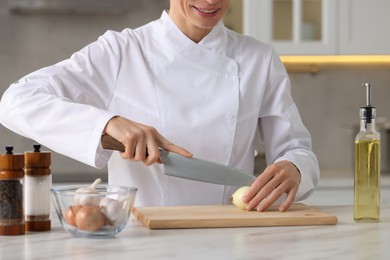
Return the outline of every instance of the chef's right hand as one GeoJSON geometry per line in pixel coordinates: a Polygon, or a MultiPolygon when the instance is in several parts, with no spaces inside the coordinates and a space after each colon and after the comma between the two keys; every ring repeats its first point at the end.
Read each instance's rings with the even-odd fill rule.
{"type": "Polygon", "coordinates": [[[125,152],[121,152],[121,158],[136,162],[142,162],[146,165],[150,165],[157,162],[161,164],[159,148],[160,147],[168,151],[174,152],[186,157],[192,157],[192,153],[181,147],[174,145],[157,132],[155,128],[135,122],[120,116],[116,116],[108,121],[103,133],[111,136],[120,142],[125,146],[125,152]]]}

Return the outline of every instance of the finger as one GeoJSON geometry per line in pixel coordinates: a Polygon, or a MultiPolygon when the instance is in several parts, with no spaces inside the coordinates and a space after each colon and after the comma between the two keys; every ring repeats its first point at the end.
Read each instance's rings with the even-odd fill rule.
{"type": "Polygon", "coordinates": [[[147,166],[151,165],[154,163],[160,163],[160,155],[159,150],[157,144],[148,144],[147,146],[146,157],[144,161],[144,164],[147,166]]]}
{"type": "Polygon", "coordinates": [[[137,141],[137,143],[135,149],[133,158],[129,158],[132,159],[134,161],[138,162],[143,161],[141,162],[145,161],[147,149],[146,148],[146,140],[145,136],[140,136],[137,141]]]}
{"type": "Polygon", "coordinates": [[[257,206],[271,193],[274,188],[275,187],[270,187],[269,183],[267,186],[269,187],[266,187],[268,188],[264,187],[247,203],[246,210],[251,210],[257,206]]]}
{"type": "MultiPolygon", "coordinates": [[[[254,207],[258,205],[258,206],[257,210],[262,211],[269,207],[272,204],[284,193],[286,192],[286,190],[290,189],[289,183],[286,179],[286,175],[279,172],[279,173],[274,175],[272,179],[260,190],[253,201],[253,204],[249,205],[254,207]]],[[[275,167],[271,167],[271,169],[273,168],[275,167]]]]}
{"type": "MultiPolygon", "coordinates": [[[[169,147],[168,150],[169,151],[179,154],[185,157],[190,158],[194,155],[193,154],[184,148],[173,144],[172,144],[167,147],[169,147]]],[[[162,148],[164,148],[163,146],[162,148]]]]}
{"type": "Polygon", "coordinates": [[[259,205],[261,203],[263,203],[263,199],[264,200],[280,185],[280,181],[276,178],[272,178],[269,182],[262,187],[258,192],[248,203],[246,208],[247,210],[251,210],[255,207],[259,205]]]}
{"type": "Polygon", "coordinates": [[[299,187],[294,187],[294,188],[290,190],[287,194],[287,197],[285,201],[280,205],[279,210],[279,211],[283,212],[287,210],[292,204],[294,202],[295,198],[298,188],[299,187]]]}
{"type": "Polygon", "coordinates": [[[278,186],[278,187],[274,189],[268,197],[260,203],[257,209],[259,211],[263,211],[265,210],[277,201],[283,194],[287,193],[287,197],[285,199],[283,204],[279,206],[279,211],[284,211],[293,203],[297,189],[297,186],[293,186],[292,189],[288,182],[283,182],[283,183],[278,186]]]}
{"type": "Polygon", "coordinates": [[[164,149],[168,151],[176,153],[189,158],[193,156],[193,154],[184,148],[176,145],[170,142],[165,138],[159,134],[158,142],[159,146],[164,149]]]}
{"type": "Polygon", "coordinates": [[[261,191],[264,187],[274,176],[274,174],[270,171],[266,169],[254,182],[251,186],[249,190],[244,194],[242,199],[244,203],[248,203],[257,195],[259,191],[261,191]]]}
{"type": "Polygon", "coordinates": [[[282,184],[275,189],[263,200],[261,202],[258,206],[257,209],[257,211],[263,211],[267,209],[279,199],[285,192],[285,188],[282,187],[282,184]]]}
{"type": "Polygon", "coordinates": [[[129,160],[134,157],[135,150],[135,146],[134,142],[130,141],[125,142],[125,141],[120,142],[124,145],[125,149],[125,151],[120,153],[122,159],[126,159],[129,160]]]}
{"type": "Polygon", "coordinates": [[[283,177],[282,179],[280,175],[276,174],[279,168],[274,165],[270,165],[255,181],[251,186],[247,193],[243,197],[243,201],[249,205],[247,209],[252,209],[255,207],[265,198],[278,186],[283,182],[283,177]]]}

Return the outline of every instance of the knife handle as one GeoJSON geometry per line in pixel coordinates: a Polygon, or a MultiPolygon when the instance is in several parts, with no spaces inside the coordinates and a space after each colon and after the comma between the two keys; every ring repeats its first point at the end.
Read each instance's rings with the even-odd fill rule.
{"type": "Polygon", "coordinates": [[[121,152],[125,152],[125,146],[120,142],[115,139],[109,135],[102,135],[101,140],[102,147],[105,149],[112,150],[120,151],[121,152]]]}
{"type": "MultiPolygon", "coordinates": [[[[125,146],[120,142],[114,138],[109,135],[106,134],[101,136],[101,142],[103,149],[114,150],[122,152],[125,152],[125,146]]],[[[163,161],[168,153],[169,152],[161,148],[159,148],[160,156],[160,160],[163,161]]]]}

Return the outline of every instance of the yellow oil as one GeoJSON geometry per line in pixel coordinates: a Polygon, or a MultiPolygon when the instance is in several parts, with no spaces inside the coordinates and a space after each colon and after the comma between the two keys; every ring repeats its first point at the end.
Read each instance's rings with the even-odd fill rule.
{"type": "Polygon", "coordinates": [[[355,140],[355,165],[354,188],[354,220],[358,222],[378,222],[380,217],[380,144],[379,140],[355,140]]]}

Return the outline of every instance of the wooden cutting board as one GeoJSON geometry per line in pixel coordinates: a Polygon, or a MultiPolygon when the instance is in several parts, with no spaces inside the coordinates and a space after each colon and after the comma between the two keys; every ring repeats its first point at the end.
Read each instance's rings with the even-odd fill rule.
{"type": "Polygon", "coordinates": [[[132,211],[134,216],[144,225],[151,229],[199,228],[236,227],[285,226],[323,225],[333,225],[337,223],[337,217],[329,214],[318,209],[299,203],[295,203],[285,212],[279,212],[277,207],[271,208],[264,212],[251,211],[247,211],[239,209],[233,205],[218,205],[196,206],[172,206],[150,207],[134,207],[132,211]]]}

